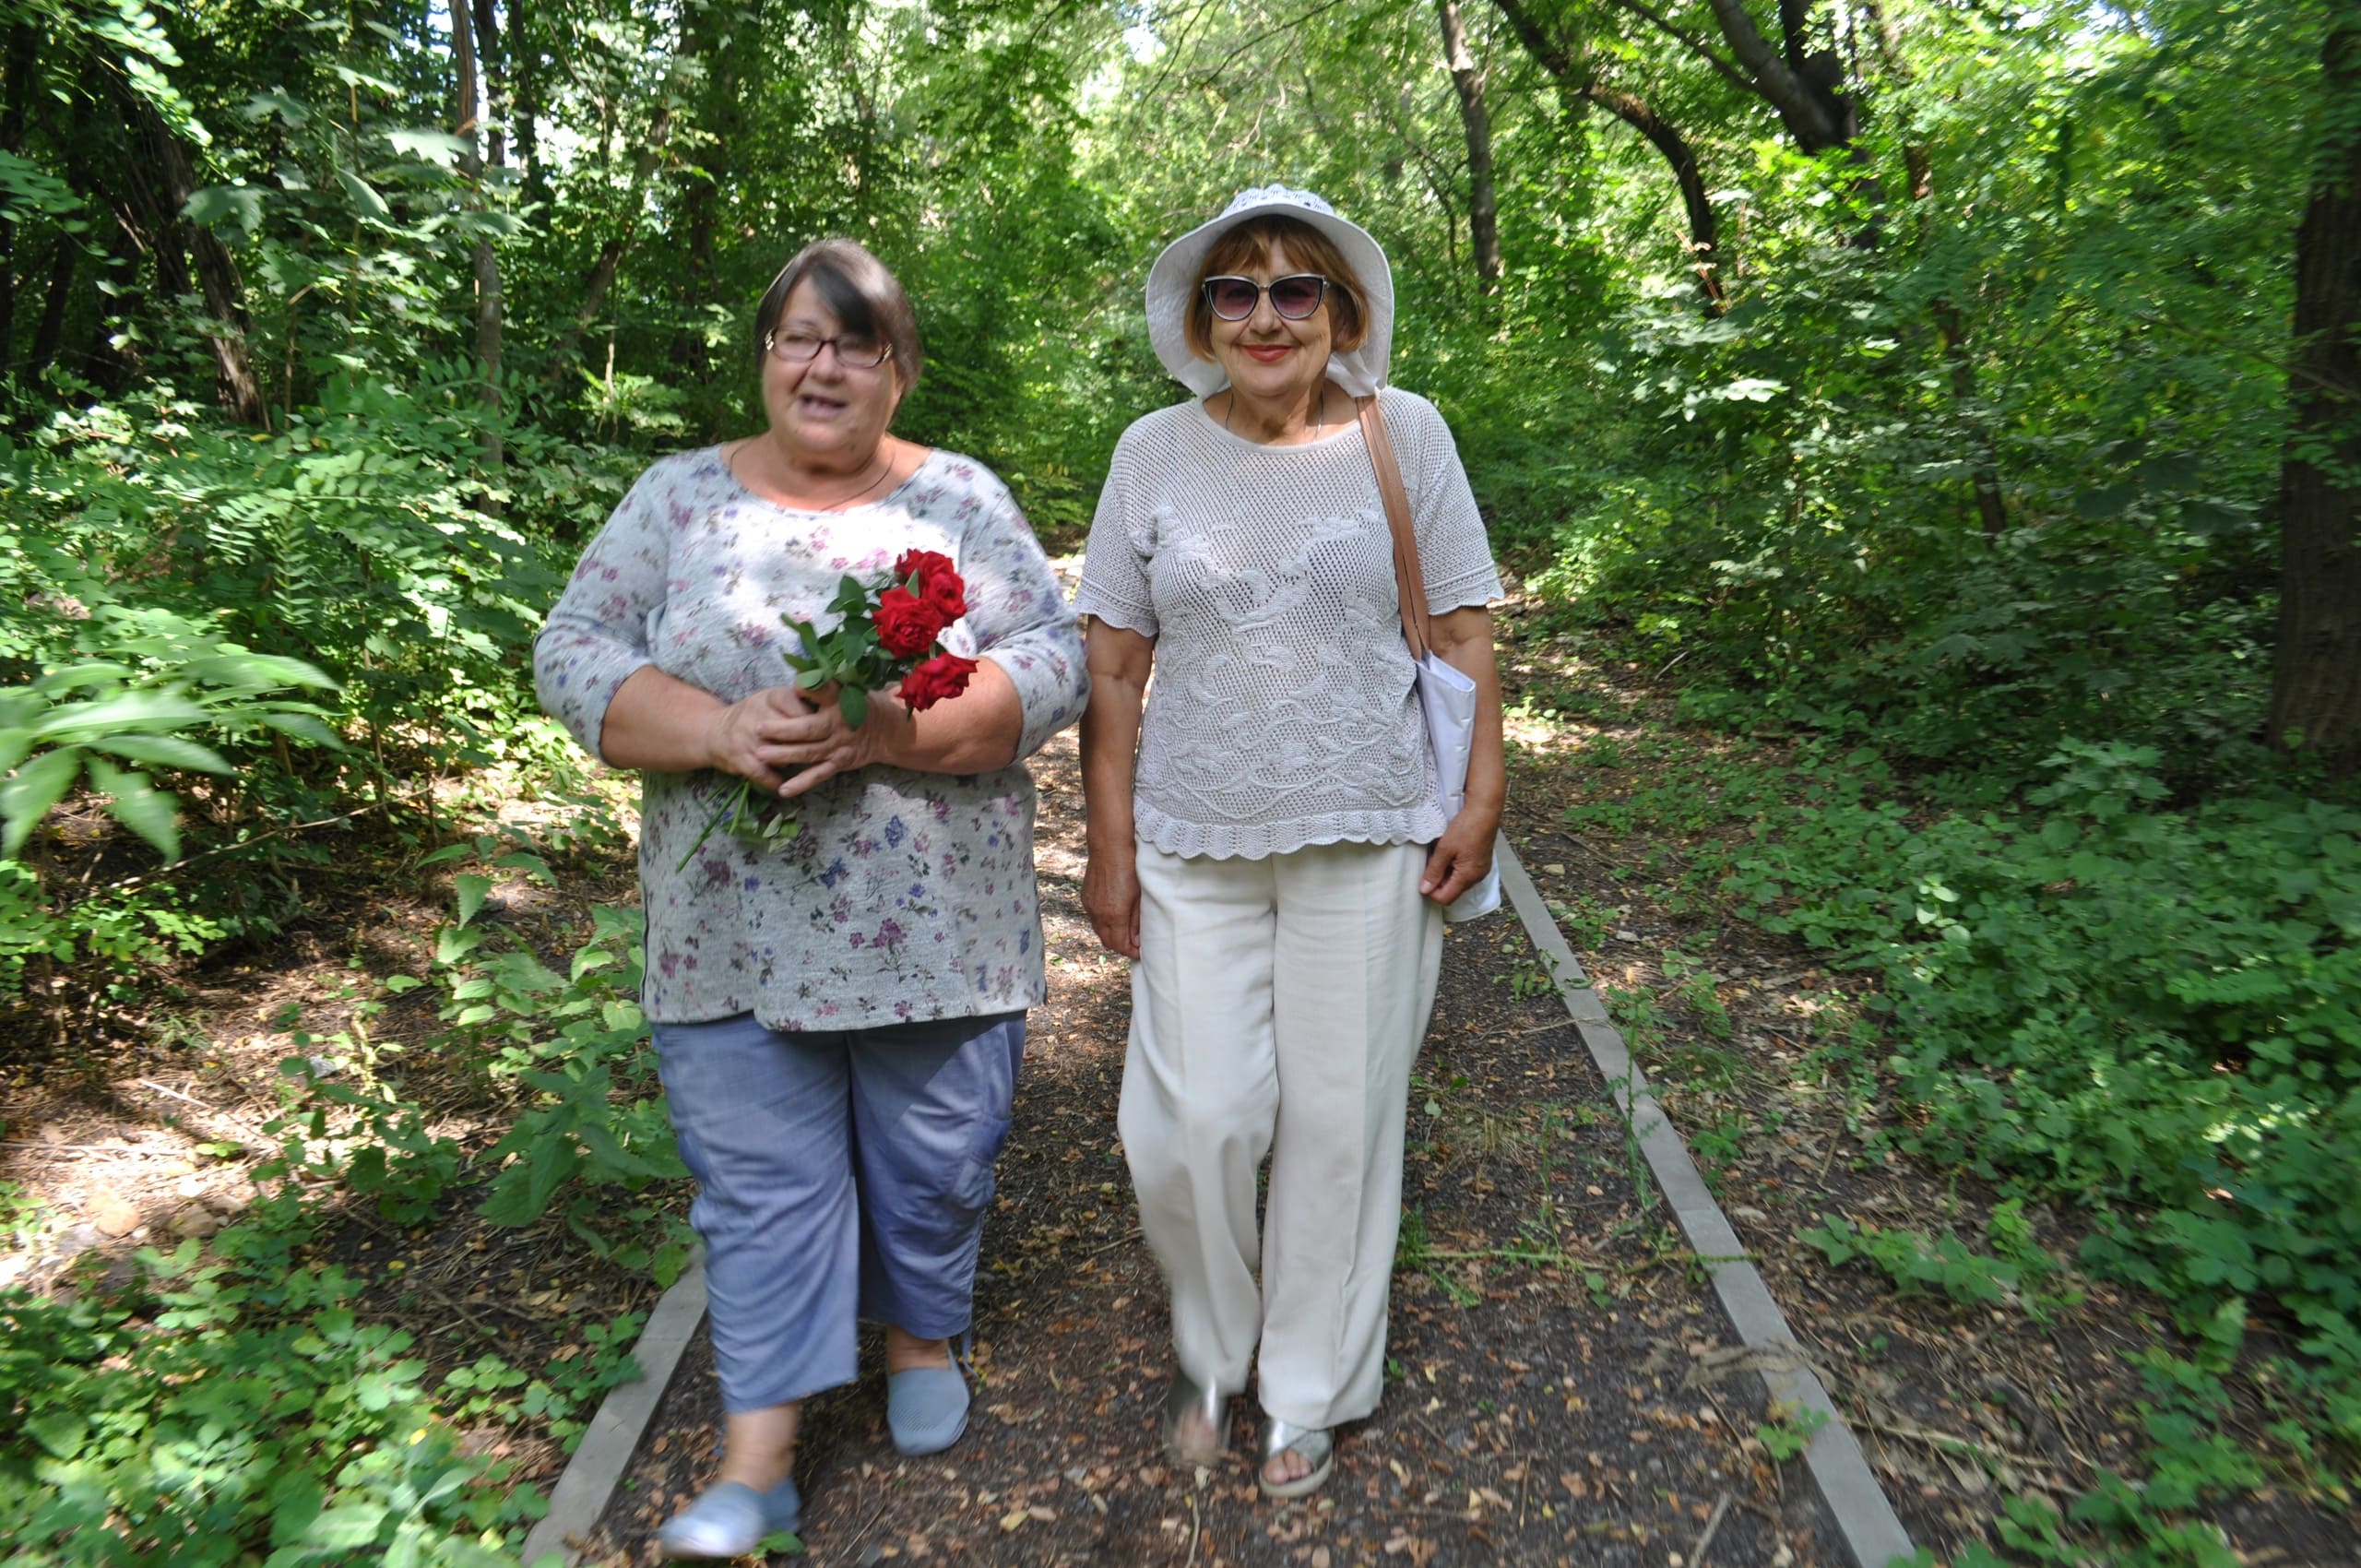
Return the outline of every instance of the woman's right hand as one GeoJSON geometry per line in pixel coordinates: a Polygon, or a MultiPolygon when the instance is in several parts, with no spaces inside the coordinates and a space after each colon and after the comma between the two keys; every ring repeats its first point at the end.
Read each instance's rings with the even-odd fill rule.
{"type": "Polygon", "coordinates": [[[778,765],[793,762],[788,752],[789,724],[815,711],[814,704],[794,686],[766,688],[724,707],[710,720],[705,734],[706,766],[751,780],[766,793],[776,795],[787,780],[778,765]]]}
{"type": "Polygon", "coordinates": [[[1140,956],[1140,890],[1136,871],[1136,850],[1127,845],[1120,849],[1093,848],[1088,853],[1082,894],[1083,904],[1097,936],[1107,950],[1135,960],[1140,956]]]}

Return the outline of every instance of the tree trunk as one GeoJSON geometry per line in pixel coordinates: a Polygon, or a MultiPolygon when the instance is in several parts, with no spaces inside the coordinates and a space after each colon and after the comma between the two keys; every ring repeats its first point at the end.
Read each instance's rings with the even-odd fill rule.
{"type": "MultiPolygon", "coordinates": [[[[476,291],[476,345],[483,377],[483,399],[486,414],[482,435],[487,480],[495,485],[504,462],[502,398],[500,387],[503,319],[500,273],[489,232],[479,231],[472,246],[472,267],[476,291]]],[[[480,213],[483,206],[483,161],[478,149],[481,97],[472,12],[478,8],[464,0],[449,6],[457,77],[458,134],[464,144],[460,171],[474,186],[469,205],[480,213]]],[[[496,501],[486,505],[496,512],[496,501]]],[[[489,11],[489,0],[481,8],[489,11]]]]}
{"type": "Polygon", "coordinates": [[[1468,153],[1470,239],[1481,291],[1490,296],[1498,293],[1502,272],[1492,165],[1491,134],[1485,95],[1485,75],[1477,69],[1467,48],[1463,19],[1456,0],[1437,0],[1447,66],[1457,95],[1468,153]]]}
{"type": "Polygon", "coordinates": [[[1793,140],[1808,156],[1851,145],[1858,131],[1857,113],[1844,90],[1846,73],[1835,50],[1809,50],[1809,0],[1779,0],[1782,50],[1774,50],[1755,25],[1744,0],[1706,0],[1735,61],[1714,51],[1704,39],[1677,23],[1646,0],[1611,0],[1617,7],[1640,17],[1703,60],[1739,89],[1755,96],[1777,113],[1793,140]]]}
{"type": "Polygon", "coordinates": [[[1962,313],[1947,299],[1938,298],[1929,305],[1937,329],[1940,350],[1948,367],[1953,398],[1961,417],[1975,424],[1976,458],[1971,473],[1972,490],[1982,530],[1989,538],[2005,530],[2008,519],[1998,474],[1997,460],[1984,422],[1972,413],[1975,392],[1975,368],[1966,345],[1967,327],[1962,313]]]}
{"type": "MultiPolygon", "coordinates": [[[[1914,83],[1914,76],[1903,53],[1899,34],[1878,0],[1859,0],[1870,24],[1880,60],[1889,78],[1906,88],[1914,83]]],[[[1931,156],[1924,141],[1905,141],[1903,149],[1911,201],[1923,202],[1931,193],[1931,156]]]]}
{"type": "Polygon", "coordinates": [[[714,6],[691,14],[686,49],[705,65],[705,88],[696,121],[704,136],[695,170],[689,172],[682,201],[686,241],[672,354],[675,364],[693,376],[704,376],[712,368],[705,331],[705,308],[715,297],[716,250],[733,161],[744,148],[742,63],[748,52],[745,40],[731,31],[750,19],[742,13],[714,6]]]}
{"type": "Polygon", "coordinates": [[[67,310],[80,251],[74,236],[62,232],[53,241],[46,299],[25,364],[30,375],[37,375],[53,363],[61,348],[67,310]]]}
{"type": "Polygon", "coordinates": [[[495,0],[473,0],[474,42],[482,88],[482,100],[488,118],[485,162],[491,168],[505,168],[507,159],[507,120],[511,105],[495,0]]]}
{"type": "Polygon", "coordinates": [[[1495,0],[1496,6],[1536,63],[1554,78],[1569,104],[1586,103],[1608,110],[1652,142],[1672,169],[1688,220],[1692,267],[1709,313],[1719,316],[1727,307],[1722,277],[1734,259],[1720,249],[1717,217],[1709,199],[1695,153],[1680,131],[1637,95],[1603,86],[1586,70],[1579,71],[1565,46],[1543,29],[1519,0],[1495,0]]]}
{"type": "Polygon", "coordinates": [[[599,255],[585,276],[583,300],[575,319],[559,339],[552,358],[549,374],[552,378],[565,374],[584,336],[598,316],[635,235],[645,199],[645,187],[658,166],[675,115],[669,101],[659,107],[641,142],[617,230],[602,244],[599,255]]]}
{"type": "MultiPolygon", "coordinates": [[[[1809,155],[1848,145],[1857,130],[1851,106],[1840,91],[1843,70],[1833,51],[1809,55],[1803,49],[1803,7],[1796,6],[1794,22],[1784,30],[1794,65],[1771,49],[1740,0],[1707,0],[1724,37],[1759,95],[1776,111],[1798,147],[1809,155]]],[[[1790,0],[1782,0],[1783,23],[1788,19],[1790,0]]]]}
{"type": "Polygon", "coordinates": [[[1726,298],[1720,273],[1726,261],[1720,252],[1717,218],[1713,209],[1693,150],[1679,130],[1637,96],[1592,82],[1584,84],[1577,91],[1584,100],[1608,110],[1652,142],[1673,170],[1688,218],[1692,267],[1710,312],[1717,315],[1726,310],[1726,298]]]}
{"type": "Polygon", "coordinates": [[[539,155],[539,122],[541,107],[542,57],[528,0],[511,0],[508,13],[507,56],[516,105],[515,140],[517,164],[521,172],[523,202],[528,206],[549,199],[548,177],[539,155]]]}
{"type": "Polygon", "coordinates": [[[142,237],[157,262],[159,278],[166,292],[175,296],[189,291],[187,265],[192,263],[207,315],[198,328],[211,348],[216,366],[218,393],[224,410],[241,423],[267,425],[267,409],[249,359],[242,285],[232,257],[211,232],[181,217],[194,188],[194,172],[178,137],[146,97],[130,87],[113,67],[104,69],[105,80],[135,137],[127,172],[148,212],[148,233],[142,237]]]}
{"type": "Polygon", "coordinates": [[[2289,386],[2295,422],[2281,483],[2282,592],[2269,731],[2272,744],[2317,754],[2335,778],[2361,774],[2361,20],[2346,10],[2333,16],[2323,47],[2326,111],[2319,120],[2325,132],[2296,248],[2296,368],[2289,386]]]}
{"type": "MultiPolygon", "coordinates": [[[[19,21],[9,27],[5,59],[6,83],[0,89],[0,151],[18,155],[28,116],[34,73],[37,65],[39,36],[28,22],[19,21]]],[[[0,371],[14,362],[17,291],[16,223],[0,216],[0,371]]]]}

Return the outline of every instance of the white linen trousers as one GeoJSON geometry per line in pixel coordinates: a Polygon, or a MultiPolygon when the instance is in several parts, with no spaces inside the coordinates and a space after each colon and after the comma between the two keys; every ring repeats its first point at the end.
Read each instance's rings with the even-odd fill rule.
{"type": "Polygon", "coordinates": [[[1133,1011],[1118,1119],[1148,1242],[1169,1280],[1175,1351],[1180,1369],[1202,1386],[1241,1391],[1259,1340],[1259,1400],[1267,1414],[1303,1427],[1328,1427],[1370,1414],[1382,1393],[1389,1286],[1399,1222],[1408,1077],[1432,1008],[1442,954],[1442,910],[1417,891],[1428,851],[1417,844],[1330,843],[1258,859],[1180,858],[1142,842],[1138,849],[1141,957],[1133,968],[1133,1011]],[[1265,1235],[1257,1242],[1257,1172],[1270,1154],[1265,1235]]]}

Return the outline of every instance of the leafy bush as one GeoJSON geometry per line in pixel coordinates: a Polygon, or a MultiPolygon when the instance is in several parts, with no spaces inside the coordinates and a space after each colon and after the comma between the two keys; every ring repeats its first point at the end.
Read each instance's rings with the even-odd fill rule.
{"type": "Polygon", "coordinates": [[[192,730],[235,739],[272,734],[332,748],[341,745],[317,704],[276,696],[289,687],[332,693],[337,683],[300,659],[255,654],[237,644],[219,642],[169,611],[133,612],[111,604],[101,616],[105,633],[89,638],[104,654],[45,671],[24,686],[0,690],[0,770],[16,772],[0,796],[0,855],[16,856],[47,812],[87,773],[91,787],[106,795],[110,813],[169,861],[179,858],[180,837],[175,802],[152,786],[140,766],[222,776],[233,770],[219,752],[189,737],[192,730]]]}
{"type": "MultiPolygon", "coordinates": [[[[523,947],[486,953],[484,928],[469,924],[490,885],[481,873],[460,873],[460,923],[441,932],[435,958],[446,986],[447,1046],[483,1064],[491,1076],[528,1090],[528,1099],[490,1157],[503,1165],[480,1212],[499,1225],[527,1226],[557,1207],[569,1229],[600,1255],[670,1285],[687,1261],[692,1237],[681,1218],[652,1202],[647,1190],[658,1182],[683,1178],[638,996],[644,953],[644,916],[637,909],[594,908],[594,934],[561,976],[523,947]]],[[[490,841],[459,849],[514,864],[522,857],[492,855],[490,841]]]]}
{"type": "Polygon", "coordinates": [[[1708,850],[1700,861],[1761,924],[1839,952],[1877,978],[1898,1046],[1889,1064],[1922,1120],[1894,1135],[1904,1146],[2035,1192],[2068,1194],[2102,1216],[2088,1261],[2153,1286],[2201,1315],[2225,1297],[2275,1300],[2302,1327],[2306,1350],[2361,1372],[2361,1222],[2348,1198],[2361,1180],[2361,811],[2281,794],[2225,798],[2168,812],[2153,749],[2073,742],[2047,759],[2052,778],[2023,808],[1914,819],[1897,801],[1875,798],[1877,771],[1850,765],[1810,774],[1799,798],[1768,810],[1747,843],[1708,850]]]}
{"type": "Polygon", "coordinates": [[[351,1307],[361,1287],[339,1267],[298,1265],[293,1248],[309,1229],[291,1208],[271,1220],[221,1231],[206,1259],[191,1241],[169,1255],[144,1252],[154,1300],[0,1295],[0,1395],[11,1415],[0,1440],[0,1537],[27,1568],[76,1564],[198,1568],[266,1560],[277,1567],[357,1560],[488,1568],[515,1562],[502,1550],[505,1529],[540,1506],[530,1491],[507,1492],[504,1466],[464,1455],[456,1431],[434,1415],[408,1332],[362,1321],[351,1307]]]}
{"type": "Polygon", "coordinates": [[[11,609],[0,642],[21,670],[114,658],[111,630],[118,617],[165,611],[203,633],[261,655],[308,661],[341,683],[340,719],[372,732],[417,724],[432,755],[454,756],[468,732],[468,715],[515,692],[516,658],[559,580],[519,521],[497,513],[472,471],[481,443],[473,384],[428,379],[407,393],[366,380],[333,384],[321,406],[291,410],[282,432],[265,435],[212,423],[163,386],[140,402],[60,412],[33,444],[1,452],[0,528],[26,551],[27,588],[45,602],[81,607],[63,618],[11,609]]]}
{"type": "Polygon", "coordinates": [[[559,579],[552,558],[603,514],[631,458],[513,430],[507,489],[492,493],[472,476],[481,440],[475,386],[463,367],[400,390],[354,378],[331,384],[322,405],[287,411],[276,434],[222,426],[160,385],[124,401],[61,411],[21,445],[0,436],[0,989],[17,989],[27,959],[131,968],[160,949],[191,953],[229,932],[268,929],[274,899],[260,881],[275,864],[318,856],[286,824],[351,814],[353,799],[402,810],[412,779],[493,759],[530,709],[525,648],[559,579]],[[216,861],[202,876],[173,878],[136,865],[92,884],[85,863],[111,843],[41,838],[43,819],[80,784],[164,861],[178,860],[191,827],[216,861]],[[80,885],[71,899],[52,888],[64,876],[80,885]]]}
{"type": "Polygon", "coordinates": [[[1988,1226],[1992,1253],[1978,1253],[1950,1232],[1933,1236],[1913,1230],[1856,1225],[1840,1216],[1797,1232],[1797,1239],[1819,1249],[1833,1265],[1862,1261],[1881,1270],[1903,1293],[1937,1292],[1963,1304],[1989,1305],[2004,1301],[2022,1301],[2037,1315],[2046,1315],[2054,1300],[2043,1288],[2056,1268],[2055,1260],[2032,1241],[2019,1200],[2008,1200],[1997,1207],[1988,1226]]]}
{"type": "MultiPolygon", "coordinates": [[[[348,1193],[399,1225],[432,1224],[471,1176],[464,1153],[382,1069],[396,1051],[370,1030],[383,998],[373,989],[356,994],[349,1022],[330,1035],[295,1034],[301,1054],[285,1063],[287,1110],[266,1124],[280,1149],[255,1176],[278,1190],[209,1243],[140,1254],[146,1278],[129,1294],[0,1299],[0,1540],[25,1564],[187,1565],[370,1561],[411,1564],[506,1565],[515,1526],[539,1511],[530,1491],[510,1491],[506,1468],[460,1447],[463,1423],[535,1420],[568,1446],[583,1431],[583,1406],[635,1372],[628,1351],[640,1325],[635,1315],[582,1331],[583,1354],[559,1354],[538,1376],[488,1354],[433,1383],[408,1331],[362,1317],[362,1285],[338,1265],[304,1264],[300,1255],[348,1193]]],[[[635,994],[640,960],[638,911],[599,909],[593,934],[561,976],[519,946],[489,951],[481,917],[492,880],[473,870],[458,874],[461,919],[438,933],[436,959],[447,1030],[423,1048],[479,1065],[488,1089],[522,1091],[516,1120],[488,1158],[498,1169],[480,1211],[499,1224],[529,1225],[553,1210],[599,1256],[670,1284],[687,1259],[687,1228],[651,1188],[681,1171],[635,994]]],[[[434,858],[548,875],[535,856],[489,837],[434,858]]]]}

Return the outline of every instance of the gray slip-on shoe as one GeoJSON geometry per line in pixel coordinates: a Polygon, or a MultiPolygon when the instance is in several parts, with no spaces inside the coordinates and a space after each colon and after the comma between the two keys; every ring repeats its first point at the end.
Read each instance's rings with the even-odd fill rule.
{"type": "Polygon", "coordinates": [[[920,1456],[939,1453],[952,1446],[964,1432],[971,1399],[966,1378],[955,1363],[952,1367],[918,1368],[888,1375],[887,1422],[896,1452],[906,1456],[920,1456]]]}
{"type": "Polygon", "coordinates": [[[729,1559],[749,1554],[769,1535],[800,1531],[800,1495],[791,1476],[764,1493],[738,1482],[717,1482],[664,1526],[657,1538],[665,1557],[675,1559],[729,1559]]]}

